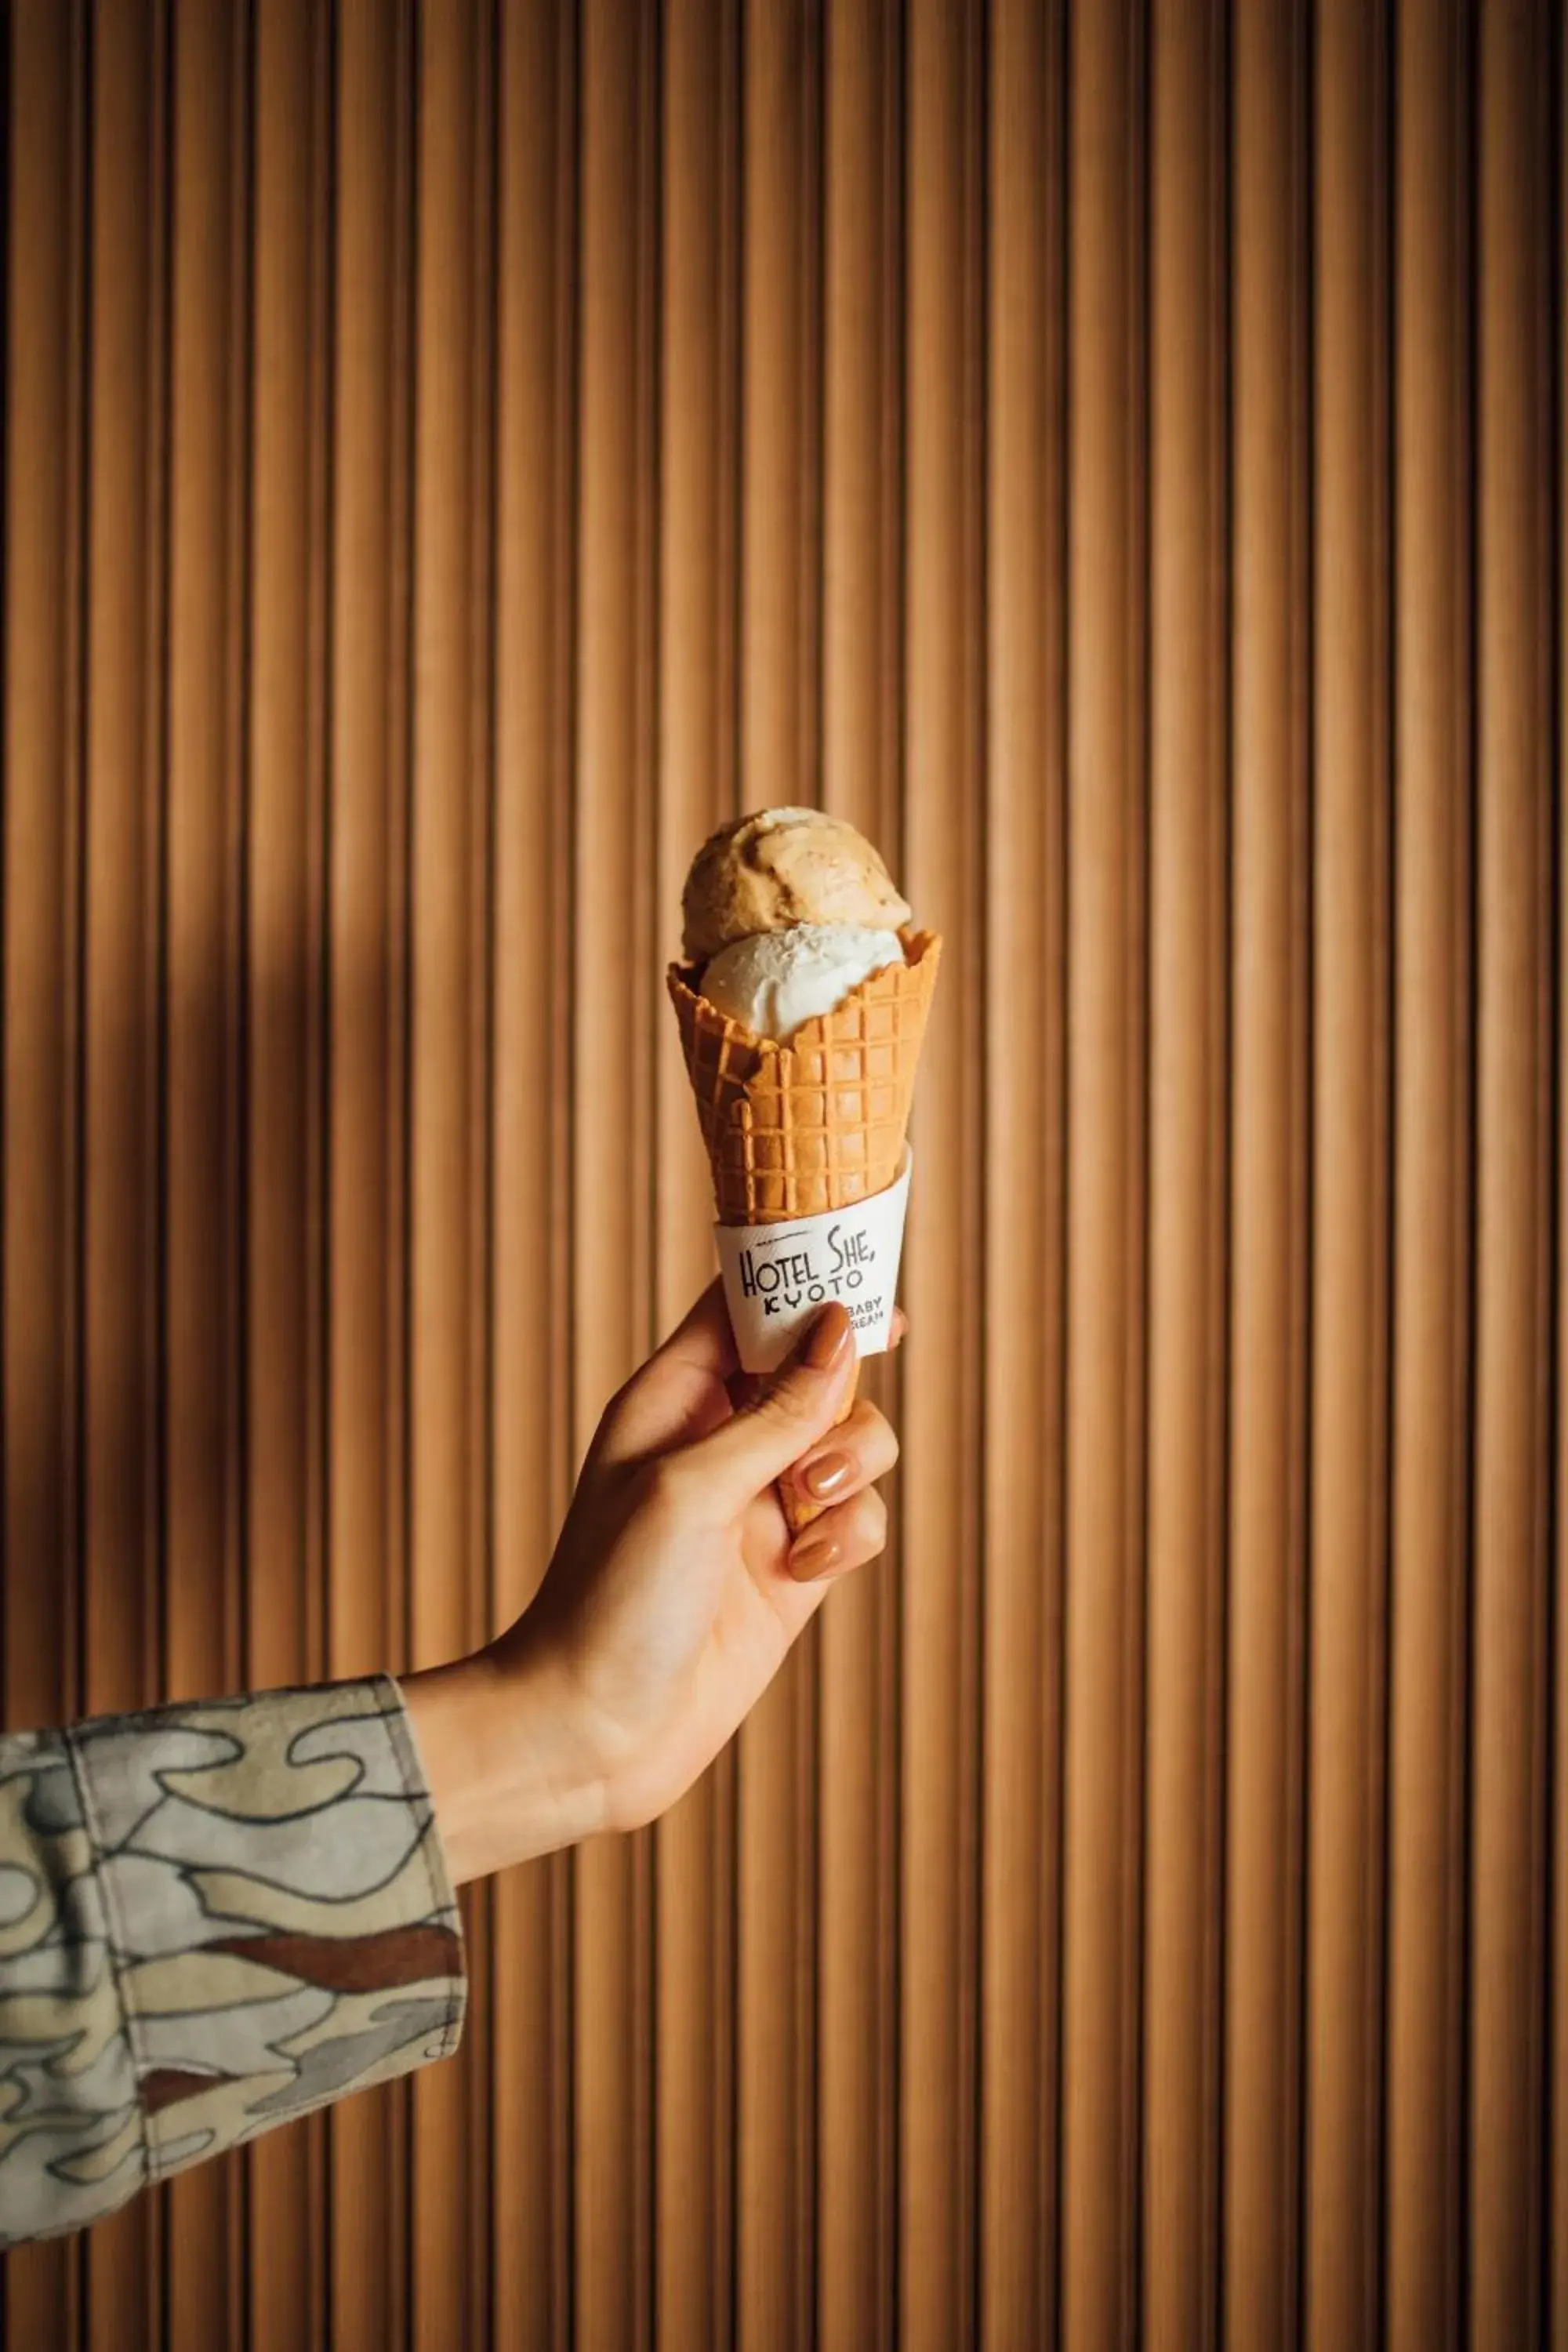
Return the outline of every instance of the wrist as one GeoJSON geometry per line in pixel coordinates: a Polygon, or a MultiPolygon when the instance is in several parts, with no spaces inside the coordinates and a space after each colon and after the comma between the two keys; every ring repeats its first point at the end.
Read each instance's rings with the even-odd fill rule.
{"type": "Polygon", "coordinates": [[[458,1885],[578,1842],[605,1826],[605,1791],[585,1761],[589,1750],[574,1724],[570,1686],[545,1655],[487,1651],[403,1678],[401,1686],[419,1748],[451,1878],[458,1885]]]}

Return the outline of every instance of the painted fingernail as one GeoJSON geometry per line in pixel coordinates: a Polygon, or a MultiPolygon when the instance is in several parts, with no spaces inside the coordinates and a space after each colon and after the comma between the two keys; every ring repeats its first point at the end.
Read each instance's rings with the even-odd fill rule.
{"type": "Polygon", "coordinates": [[[804,1465],[796,1474],[797,1481],[814,1498],[827,1499],[838,1493],[853,1476],[856,1467],[854,1458],[842,1452],[832,1452],[816,1458],[804,1465]]]}
{"type": "Polygon", "coordinates": [[[828,1372],[838,1364],[847,1349],[852,1334],[848,1314],[840,1303],[834,1302],[825,1307],[809,1329],[801,1360],[806,1368],[818,1372],[828,1372]]]}
{"type": "Polygon", "coordinates": [[[825,1537],[807,1537],[797,1544],[790,1555],[789,1566],[792,1575],[798,1580],[815,1580],[829,1571],[839,1562],[842,1549],[837,1540],[825,1537]]]}

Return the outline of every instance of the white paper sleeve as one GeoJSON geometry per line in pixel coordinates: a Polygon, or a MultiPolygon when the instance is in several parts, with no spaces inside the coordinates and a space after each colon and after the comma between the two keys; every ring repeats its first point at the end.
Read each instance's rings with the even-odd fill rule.
{"type": "Polygon", "coordinates": [[[906,1145],[899,1178],[891,1187],[847,1209],[753,1227],[717,1226],[715,1230],[726,1298],[742,1367],[750,1372],[770,1372],[786,1357],[802,1329],[826,1302],[837,1299],[848,1309],[861,1357],[882,1353],[889,1346],[913,1157],[906,1145]]]}

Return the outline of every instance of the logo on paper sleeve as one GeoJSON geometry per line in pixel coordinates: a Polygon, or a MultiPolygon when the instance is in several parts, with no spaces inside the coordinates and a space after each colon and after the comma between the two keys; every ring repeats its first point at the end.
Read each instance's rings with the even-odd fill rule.
{"type": "Polygon", "coordinates": [[[876,1252],[868,1233],[835,1223],[823,1238],[822,1245],[788,1246],[774,1254],[754,1244],[742,1249],[739,1259],[739,1276],[743,1297],[758,1299],[766,1317],[797,1313],[804,1307],[842,1298],[847,1304],[864,1285],[876,1261],[876,1252]]]}

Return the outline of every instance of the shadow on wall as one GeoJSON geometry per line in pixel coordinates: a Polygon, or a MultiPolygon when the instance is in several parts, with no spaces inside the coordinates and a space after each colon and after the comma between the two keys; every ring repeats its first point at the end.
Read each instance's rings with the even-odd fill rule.
{"type": "MultiPolygon", "coordinates": [[[[171,927],[163,1003],[146,988],[144,1014],[98,971],[100,930],[89,939],[79,1025],[57,999],[32,1025],[13,995],[7,1045],[4,1646],[5,1721],[15,1727],[179,1697],[400,1664],[406,1643],[399,1560],[407,1475],[408,1107],[400,993],[391,965],[366,961],[332,976],[252,956],[244,981],[219,958],[195,968],[171,927]]],[[[454,1138],[448,1205],[467,1216],[479,1192],[464,1164],[485,1140],[454,1138]]]]}

